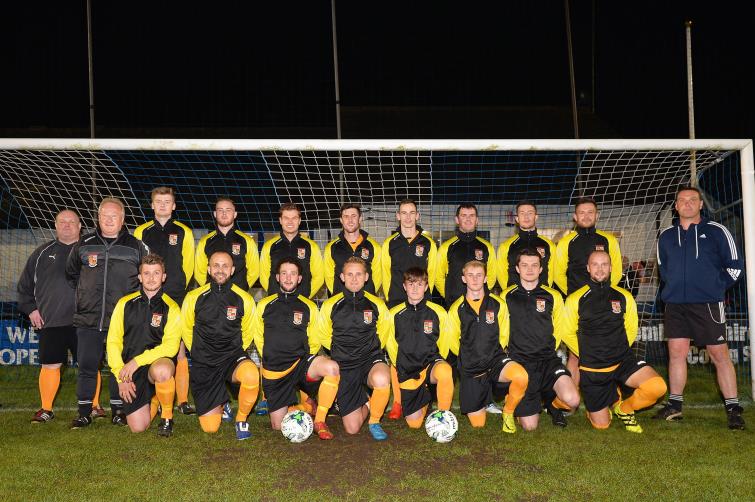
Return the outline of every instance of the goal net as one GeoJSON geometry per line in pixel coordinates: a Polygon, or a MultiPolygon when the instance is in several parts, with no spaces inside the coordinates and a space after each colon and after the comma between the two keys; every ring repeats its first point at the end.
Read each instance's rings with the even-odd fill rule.
{"type": "MultiPolygon", "coordinates": [[[[0,365],[34,363],[33,340],[25,354],[18,339],[29,341],[27,326],[16,311],[16,284],[27,257],[35,247],[53,236],[55,214],[66,206],[80,213],[84,228],[93,228],[98,200],[106,196],[119,197],[127,206],[126,224],[131,230],[151,216],[149,194],[153,187],[167,185],[177,189],[177,218],[194,229],[197,240],[213,227],[212,210],[217,196],[230,196],[237,204],[239,228],[256,237],[258,244],[278,231],[278,209],[283,202],[296,202],[303,210],[303,228],[322,248],[340,232],[338,207],[345,202],[362,204],[365,228],[379,243],[395,230],[397,202],[408,197],[417,200],[423,226],[439,243],[453,235],[456,205],[470,201],[478,206],[481,234],[496,247],[514,232],[514,205],[525,198],[538,204],[539,231],[557,241],[572,225],[573,202],[580,196],[594,197],[600,208],[598,227],[618,237],[640,313],[640,331],[636,350],[656,366],[668,363],[662,321],[657,300],[659,284],[656,268],[655,243],[659,231],[671,223],[675,190],[696,180],[705,197],[707,216],[730,228],[739,247],[745,249],[747,221],[755,214],[750,186],[753,182],[751,142],[744,140],[712,141],[629,141],[347,141],[157,140],[7,140],[0,140],[0,257],[0,314],[3,323],[0,365]]],[[[747,292],[747,273],[726,295],[731,354],[741,385],[751,382],[747,292]]],[[[705,350],[691,349],[689,364],[710,365],[705,350]]]]}

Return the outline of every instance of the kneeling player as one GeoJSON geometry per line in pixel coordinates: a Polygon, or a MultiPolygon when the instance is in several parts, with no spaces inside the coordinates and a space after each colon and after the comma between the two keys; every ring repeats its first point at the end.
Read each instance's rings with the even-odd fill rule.
{"type": "Polygon", "coordinates": [[[331,356],[340,368],[340,381],[337,394],[337,402],[346,432],[355,435],[369,415],[369,431],[375,440],[385,440],[388,436],[382,428],[380,422],[388,402],[390,391],[390,372],[382,350],[389,331],[389,312],[383,300],[363,290],[369,276],[364,260],[352,256],[345,261],[341,275],[345,289],[324,302],[321,308],[318,326],[318,333],[323,346],[331,351],[331,356]],[[372,389],[372,396],[368,397],[367,388],[372,389]]]}
{"type": "Polygon", "coordinates": [[[402,405],[407,423],[411,428],[421,428],[428,406],[432,399],[430,384],[437,385],[438,410],[450,410],[454,388],[451,366],[443,359],[448,356],[449,349],[447,313],[442,307],[425,299],[425,293],[428,288],[428,275],[426,270],[416,267],[405,270],[403,286],[407,295],[407,301],[391,308],[391,323],[386,348],[393,364],[397,368],[402,405]]]}
{"type": "Polygon", "coordinates": [[[518,281],[500,294],[508,314],[504,317],[504,332],[508,339],[508,351],[510,356],[524,367],[527,372],[529,381],[525,396],[516,408],[515,414],[524,430],[533,430],[537,428],[543,400],[555,426],[565,427],[567,423],[562,410],[574,410],[579,404],[579,394],[567,370],[555,351],[560,343],[560,328],[562,320],[563,301],[559,292],[539,282],[542,271],[542,257],[535,249],[524,248],[517,255],[515,265],[518,281]]]}
{"type": "Polygon", "coordinates": [[[173,401],[175,393],[174,364],[171,359],[177,355],[180,339],[180,311],[178,305],[161,290],[166,277],[163,259],[155,254],[148,254],[141,260],[138,277],[142,289],[123,297],[117,302],[112,315],[107,338],[107,354],[112,373],[117,377],[119,396],[123,399],[127,423],[132,432],[143,432],[148,428],[153,417],[150,411],[150,402],[155,392],[161,406],[161,419],[158,429],[158,435],[167,437],[171,436],[173,428],[173,401]]]}
{"type": "Polygon", "coordinates": [[[320,439],[328,440],[334,437],[325,423],[326,415],[336,396],[340,377],[338,364],[327,357],[316,355],[321,346],[315,331],[318,314],[317,306],[310,300],[296,291],[302,279],[301,268],[297,260],[286,257],[278,263],[275,278],[280,291],[261,300],[255,311],[253,331],[255,344],[262,358],[262,383],[265,390],[273,429],[280,430],[282,421],[289,407],[298,403],[297,390],[302,390],[309,395],[317,394],[318,404],[314,420],[314,428],[320,439]]]}
{"type": "Polygon", "coordinates": [[[589,283],[569,295],[566,300],[563,327],[563,340],[572,352],[580,357],[580,385],[589,420],[596,429],[607,429],[612,418],[609,406],[628,431],[641,433],[642,429],[636,420],[635,411],[651,406],[666,393],[666,382],[644,361],[636,358],[631,348],[638,332],[638,319],[635,301],[628,291],[610,284],[612,261],[606,251],[594,251],[589,255],[587,269],[590,276],[589,283]],[[622,396],[617,393],[617,384],[621,389],[622,396]],[[631,397],[625,400],[621,398],[631,393],[631,397]]]}
{"type": "Polygon", "coordinates": [[[528,377],[524,368],[503,353],[507,342],[504,335],[505,307],[502,300],[498,296],[485,292],[485,285],[487,280],[485,265],[478,261],[470,261],[465,264],[462,271],[462,279],[466,286],[466,293],[452,304],[449,310],[450,328],[450,350],[458,356],[458,365],[460,376],[460,412],[467,415],[473,427],[484,427],[486,419],[486,405],[491,402],[493,386],[497,383],[510,383],[509,391],[506,397],[502,416],[503,420],[502,431],[506,433],[516,433],[514,411],[524,395],[528,384],[528,377]]]}
{"type": "Polygon", "coordinates": [[[224,251],[217,251],[210,255],[208,269],[210,279],[206,284],[188,293],[182,306],[182,338],[191,355],[193,365],[190,380],[202,431],[210,433],[217,432],[221,423],[223,406],[229,399],[226,383],[240,383],[238,411],[235,418],[236,435],[238,440],[250,439],[251,433],[246,420],[257,398],[259,387],[259,371],[246,352],[253,341],[252,325],[254,310],[254,300],[248,293],[229,280],[235,271],[231,255],[224,251]]]}

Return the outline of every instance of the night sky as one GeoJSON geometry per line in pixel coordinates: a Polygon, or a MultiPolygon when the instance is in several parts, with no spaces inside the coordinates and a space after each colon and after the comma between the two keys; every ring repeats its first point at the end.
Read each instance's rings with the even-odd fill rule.
{"type": "MultiPolygon", "coordinates": [[[[97,135],[101,137],[336,137],[336,126],[330,1],[270,2],[119,2],[92,0],[97,135]]],[[[496,2],[370,1],[337,0],[339,66],[345,137],[433,137],[466,138],[573,137],[563,1],[496,2]]],[[[687,137],[687,110],[684,19],[692,19],[697,137],[755,137],[755,112],[752,28],[755,11],[752,2],[609,2],[572,0],[571,18],[582,137],[687,137]]],[[[3,97],[0,131],[3,136],[88,136],[87,47],[85,1],[41,2],[30,0],[6,9],[2,37],[5,52],[0,91],[3,97]]]]}

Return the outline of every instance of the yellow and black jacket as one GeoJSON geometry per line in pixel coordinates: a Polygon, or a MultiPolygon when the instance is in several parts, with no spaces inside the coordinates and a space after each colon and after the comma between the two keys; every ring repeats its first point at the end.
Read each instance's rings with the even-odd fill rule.
{"type": "Polygon", "coordinates": [[[252,297],[244,290],[229,281],[222,286],[211,280],[210,282],[189,292],[184,300],[181,311],[181,336],[194,361],[207,366],[216,366],[226,363],[228,359],[236,356],[240,350],[246,351],[252,343],[253,339],[252,325],[255,305],[252,297]]]}
{"type": "Polygon", "coordinates": [[[225,235],[216,228],[204,236],[198,243],[196,253],[194,278],[200,286],[206,284],[209,279],[208,270],[208,260],[213,253],[219,251],[226,251],[231,255],[235,269],[231,281],[245,291],[249,290],[258,279],[260,270],[258,251],[257,245],[252,237],[237,229],[234,225],[225,235]]]}
{"type": "Polygon", "coordinates": [[[187,288],[194,273],[195,249],[195,243],[192,230],[184,224],[171,218],[164,226],[157,221],[153,219],[136,228],[133,235],[147,245],[151,252],[155,253],[162,257],[165,263],[166,280],[163,285],[163,290],[173,299],[180,304],[185,296],[187,288]]]}
{"type": "Polygon", "coordinates": [[[488,291],[495,286],[497,269],[495,252],[491,243],[479,236],[475,232],[465,233],[457,230],[456,235],[442,243],[437,253],[435,275],[435,287],[449,306],[458,298],[466,293],[466,287],[461,278],[463,266],[470,261],[478,261],[486,265],[488,291]]]}
{"type": "Polygon", "coordinates": [[[363,290],[357,293],[346,290],[331,297],[322,304],[320,312],[317,332],[322,346],[330,350],[332,359],[336,361],[341,369],[352,369],[360,366],[385,346],[390,327],[390,314],[383,300],[363,290]]]}
{"type": "Polygon", "coordinates": [[[151,299],[141,290],[122,297],[115,306],[109,327],[106,344],[108,363],[112,373],[120,384],[119,374],[125,363],[134,359],[140,367],[149,365],[161,357],[171,358],[177,354],[181,337],[180,308],[165,292],[159,291],[151,299]]]}
{"type": "Polygon", "coordinates": [[[299,261],[302,271],[302,279],[297,290],[306,297],[311,298],[316,294],[323,284],[323,263],[320,249],[316,242],[302,234],[297,235],[291,242],[282,233],[266,241],[262,247],[260,262],[260,283],[263,289],[269,293],[279,291],[279,285],[275,278],[275,271],[280,260],[284,258],[291,258],[299,261]]]}
{"type": "Polygon", "coordinates": [[[331,295],[345,290],[340,277],[344,262],[351,257],[359,257],[367,263],[369,278],[365,286],[365,290],[375,295],[381,285],[382,270],[381,265],[381,247],[367,232],[360,230],[361,237],[359,241],[353,245],[346,240],[342,231],[338,237],[327,244],[324,250],[324,281],[331,295]]]}
{"type": "Polygon", "coordinates": [[[263,298],[256,306],[253,324],[253,338],[262,360],[263,369],[278,372],[287,370],[309,355],[316,354],[320,348],[320,342],[316,332],[318,313],[316,305],[310,300],[297,292],[289,293],[280,292],[263,298]]]}
{"type": "Polygon", "coordinates": [[[503,301],[497,296],[493,294],[486,294],[481,303],[478,312],[468,303],[466,297],[462,296],[453,303],[449,310],[449,336],[451,352],[458,355],[458,366],[460,373],[466,376],[477,376],[489,370],[495,361],[504,358],[504,349],[508,343],[507,334],[504,330],[506,311],[503,301]]]}
{"type": "Polygon", "coordinates": [[[537,229],[529,231],[520,230],[501,244],[498,249],[497,262],[498,269],[497,271],[498,281],[502,289],[519,283],[519,275],[516,270],[516,260],[520,251],[527,248],[537,251],[541,255],[542,270],[540,277],[540,283],[552,286],[554,279],[554,263],[556,251],[556,246],[551,240],[544,236],[537,234],[537,229]]]}
{"type": "Polygon", "coordinates": [[[561,331],[557,328],[562,325],[563,307],[563,301],[560,293],[554,289],[544,285],[540,285],[529,291],[518,284],[509,287],[502,292],[500,297],[503,301],[506,314],[503,326],[504,336],[508,338],[508,353],[516,362],[528,362],[552,359],[560,342],[561,331]]]}
{"type": "Polygon", "coordinates": [[[422,300],[419,304],[415,305],[405,302],[393,307],[390,311],[391,322],[388,337],[386,343],[386,350],[398,373],[399,381],[419,378],[421,372],[436,360],[447,357],[450,345],[448,323],[448,314],[442,307],[432,302],[422,300]]]}
{"type": "Polygon", "coordinates": [[[381,248],[383,273],[381,279],[383,289],[387,304],[392,307],[406,300],[406,293],[403,287],[403,272],[412,267],[418,267],[428,271],[428,297],[435,284],[435,276],[437,247],[432,237],[417,225],[417,235],[410,241],[403,237],[399,228],[384,241],[381,248]]]}
{"type": "Polygon", "coordinates": [[[589,255],[594,251],[605,251],[609,253],[612,265],[611,284],[617,285],[622,276],[622,265],[621,254],[618,242],[614,236],[609,233],[594,228],[578,228],[564,235],[559,241],[556,248],[556,257],[553,265],[555,274],[554,280],[561,291],[566,294],[570,294],[589,282],[589,274],[586,267],[589,255]]]}
{"type": "Polygon", "coordinates": [[[618,365],[630,351],[638,332],[638,318],[636,304],[630,293],[623,289],[606,283],[591,282],[568,296],[565,303],[564,318],[561,338],[568,348],[580,358],[580,369],[591,370],[606,370],[618,365]]]}

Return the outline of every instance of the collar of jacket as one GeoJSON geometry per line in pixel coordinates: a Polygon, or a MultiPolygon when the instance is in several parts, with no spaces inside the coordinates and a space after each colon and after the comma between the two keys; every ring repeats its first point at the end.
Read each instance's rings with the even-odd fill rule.
{"type": "Polygon", "coordinates": [[[344,290],[344,297],[350,300],[356,301],[361,300],[364,296],[364,292],[365,294],[364,287],[357,292],[352,292],[348,290],[349,289],[344,290]]]}
{"type": "Polygon", "coordinates": [[[415,305],[412,305],[407,299],[406,304],[407,309],[411,309],[415,311],[417,311],[421,310],[425,308],[427,302],[426,298],[423,298],[420,302],[415,305]]]}
{"type": "MultiPolygon", "coordinates": [[[[174,222],[175,218],[171,217],[166,221],[165,225],[161,225],[159,221],[155,218],[153,218],[153,220],[156,226],[157,226],[160,228],[164,228],[173,222],[174,222]]],[[[217,224],[216,227],[217,229],[217,224]]]]}
{"type": "Polygon", "coordinates": [[[288,292],[281,289],[280,289],[278,294],[278,298],[283,300],[283,301],[287,302],[294,298],[297,298],[299,294],[297,288],[292,291],[288,292]]]}
{"type": "Polygon", "coordinates": [[[581,235],[595,234],[596,230],[595,226],[593,226],[585,228],[577,226],[576,228],[576,232],[581,235]]]}
{"type": "MultiPolygon", "coordinates": [[[[116,242],[122,238],[123,236],[128,234],[128,231],[124,225],[120,230],[118,234],[114,239],[111,244],[116,242]]],[[[102,235],[102,232],[98,224],[96,231],[95,231],[97,235],[102,241],[107,242],[107,238],[102,235]]]]}
{"type": "Polygon", "coordinates": [[[460,241],[469,242],[470,242],[476,239],[477,235],[477,231],[476,230],[471,232],[463,232],[459,229],[457,227],[456,234],[460,241]]]}
{"type": "Polygon", "coordinates": [[[229,235],[233,234],[237,227],[236,228],[235,221],[230,227],[228,231],[224,234],[216,223],[215,228],[217,235],[219,235],[225,237],[229,235]]]}
{"type": "Polygon", "coordinates": [[[210,278],[211,290],[214,292],[219,293],[224,292],[230,290],[233,284],[231,281],[231,277],[229,277],[227,281],[223,284],[218,284],[214,279],[210,278]]]}
{"type": "Polygon", "coordinates": [[[163,293],[163,289],[161,288],[151,297],[153,298],[148,298],[147,294],[146,293],[143,288],[140,288],[141,300],[149,304],[160,299],[161,298],[163,293]]]}
{"type": "Polygon", "coordinates": [[[608,279],[604,281],[597,282],[595,281],[591,278],[589,281],[589,285],[591,290],[599,290],[601,291],[606,290],[611,288],[610,279],[608,279]]]}
{"type": "MultiPolygon", "coordinates": [[[[423,229],[421,226],[417,225],[415,225],[415,227],[417,231],[417,235],[418,235],[422,234],[424,230],[423,229]]],[[[400,224],[398,225],[395,231],[395,233],[402,235],[401,228],[400,224]]]]}
{"type": "MultiPolygon", "coordinates": [[[[363,242],[366,241],[369,234],[365,231],[360,228],[359,231],[360,234],[363,242]]],[[[338,234],[340,240],[341,240],[345,242],[350,242],[345,238],[345,234],[343,230],[338,234]]],[[[400,233],[400,229],[399,227],[399,231],[400,233]]]]}
{"type": "Polygon", "coordinates": [[[520,228],[518,231],[518,235],[523,238],[531,239],[532,238],[536,238],[538,234],[537,233],[537,228],[533,228],[532,230],[524,230],[520,228]]]}

